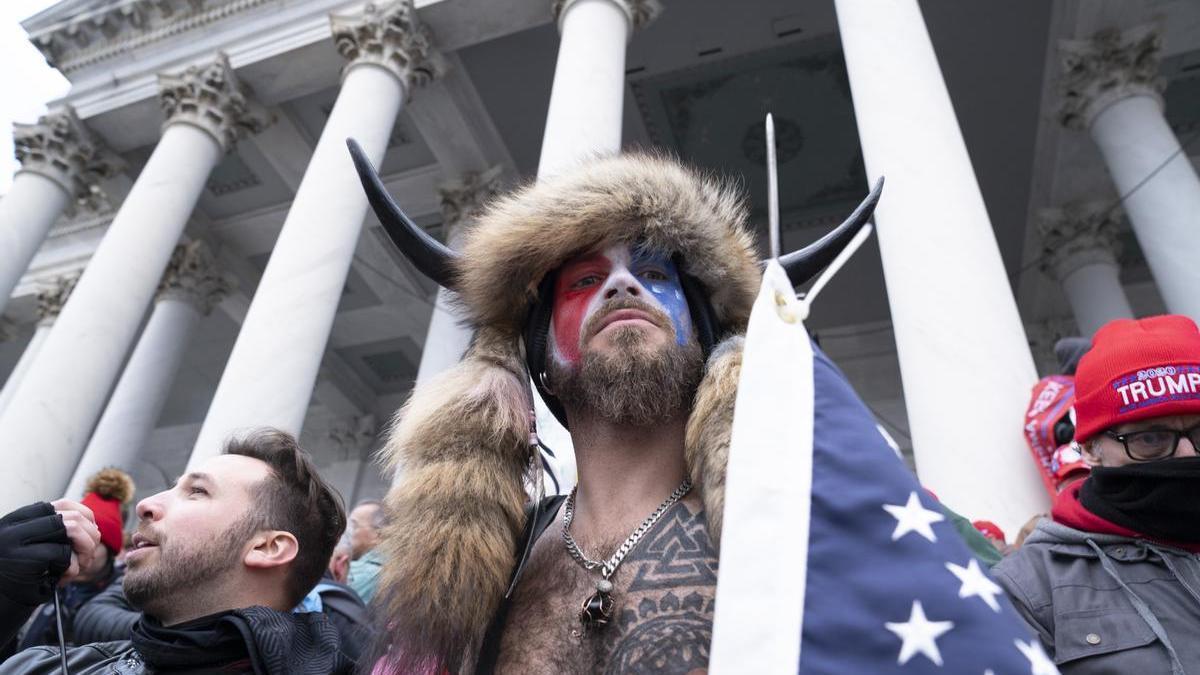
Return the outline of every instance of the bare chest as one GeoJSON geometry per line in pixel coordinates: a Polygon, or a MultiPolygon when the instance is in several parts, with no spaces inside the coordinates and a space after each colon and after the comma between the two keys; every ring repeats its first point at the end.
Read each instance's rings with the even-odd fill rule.
{"type": "Polygon", "coordinates": [[[603,628],[583,632],[578,616],[583,601],[594,593],[600,573],[585,571],[569,556],[561,539],[561,523],[556,523],[538,540],[514,597],[502,638],[497,673],[701,673],[707,669],[717,575],[717,555],[708,537],[703,513],[684,503],[675,504],[626,557],[613,578],[615,607],[611,624],[603,628]]]}

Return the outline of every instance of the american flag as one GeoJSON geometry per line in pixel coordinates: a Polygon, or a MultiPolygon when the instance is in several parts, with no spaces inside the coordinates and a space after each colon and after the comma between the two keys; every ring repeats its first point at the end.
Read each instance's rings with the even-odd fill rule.
{"type": "Polygon", "coordinates": [[[880,435],[873,417],[838,368],[809,339],[803,325],[811,298],[796,302],[783,270],[773,261],[768,266],[747,330],[730,448],[710,672],[823,673],[849,674],[922,673],[1047,675],[1058,671],[980,562],[975,558],[936,503],[880,435]]]}
{"type": "Polygon", "coordinates": [[[1058,671],[1017,616],[1002,591],[961,540],[932,497],[925,492],[875,429],[875,420],[834,364],[814,346],[815,411],[812,497],[805,606],[800,673],[1029,673],[1043,675],[1058,671]]]}

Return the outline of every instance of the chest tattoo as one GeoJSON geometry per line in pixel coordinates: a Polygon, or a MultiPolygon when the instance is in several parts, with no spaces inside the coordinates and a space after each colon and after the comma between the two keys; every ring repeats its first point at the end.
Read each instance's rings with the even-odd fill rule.
{"type": "Polygon", "coordinates": [[[557,521],[539,539],[514,596],[501,644],[497,673],[601,673],[622,674],[651,673],[680,674],[704,672],[708,664],[717,573],[717,555],[709,539],[703,511],[685,501],[673,505],[627,556],[613,577],[615,606],[614,620],[608,626],[576,638],[570,634],[579,627],[577,616],[581,600],[594,591],[596,573],[588,573],[571,560],[561,542],[561,524],[557,521]]]}

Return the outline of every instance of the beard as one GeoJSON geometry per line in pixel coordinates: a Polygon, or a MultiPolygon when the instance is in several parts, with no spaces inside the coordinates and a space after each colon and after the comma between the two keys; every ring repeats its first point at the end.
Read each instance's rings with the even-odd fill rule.
{"type": "Polygon", "coordinates": [[[155,561],[143,561],[139,565],[128,567],[124,579],[124,592],[131,605],[156,618],[185,606],[196,604],[187,599],[192,598],[203,601],[199,596],[208,595],[214,581],[222,578],[241,562],[242,546],[260,526],[253,518],[244,517],[219,533],[204,540],[184,539],[172,543],[170,537],[158,537],[158,554],[155,561]]]}
{"type": "Polygon", "coordinates": [[[703,373],[703,357],[699,346],[694,339],[680,345],[676,343],[670,320],[660,312],[641,304],[621,302],[620,306],[606,307],[595,314],[598,318],[617,308],[632,307],[651,313],[656,324],[672,333],[669,343],[657,349],[646,344],[646,335],[640,327],[624,326],[610,329],[609,340],[615,348],[606,353],[589,350],[584,352],[577,368],[565,367],[551,358],[547,367],[557,396],[568,410],[579,410],[613,423],[644,427],[669,419],[688,408],[703,373]]]}

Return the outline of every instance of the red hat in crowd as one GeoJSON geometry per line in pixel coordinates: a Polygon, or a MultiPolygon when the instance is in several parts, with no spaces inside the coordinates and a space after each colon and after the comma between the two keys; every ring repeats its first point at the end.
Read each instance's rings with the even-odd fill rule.
{"type": "Polygon", "coordinates": [[[1076,442],[1083,442],[1104,430],[1121,424],[1169,415],[1200,414],[1200,332],[1192,319],[1178,315],[1161,315],[1138,320],[1120,319],[1109,322],[1099,329],[1093,339],[1093,346],[1080,360],[1075,377],[1076,442]]]}
{"type": "Polygon", "coordinates": [[[975,520],[972,524],[976,529],[987,538],[1002,541],[1006,541],[1005,535],[1001,528],[993,522],[985,520],[975,520]]]}
{"type": "Polygon", "coordinates": [[[128,474],[116,468],[106,468],[89,478],[82,504],[92,509],[101,537],[101,542],[115,555],[121,552],[123,547],[123,521],[121,507],[132,499],[135,489],[134,482],[128,474]]]}

